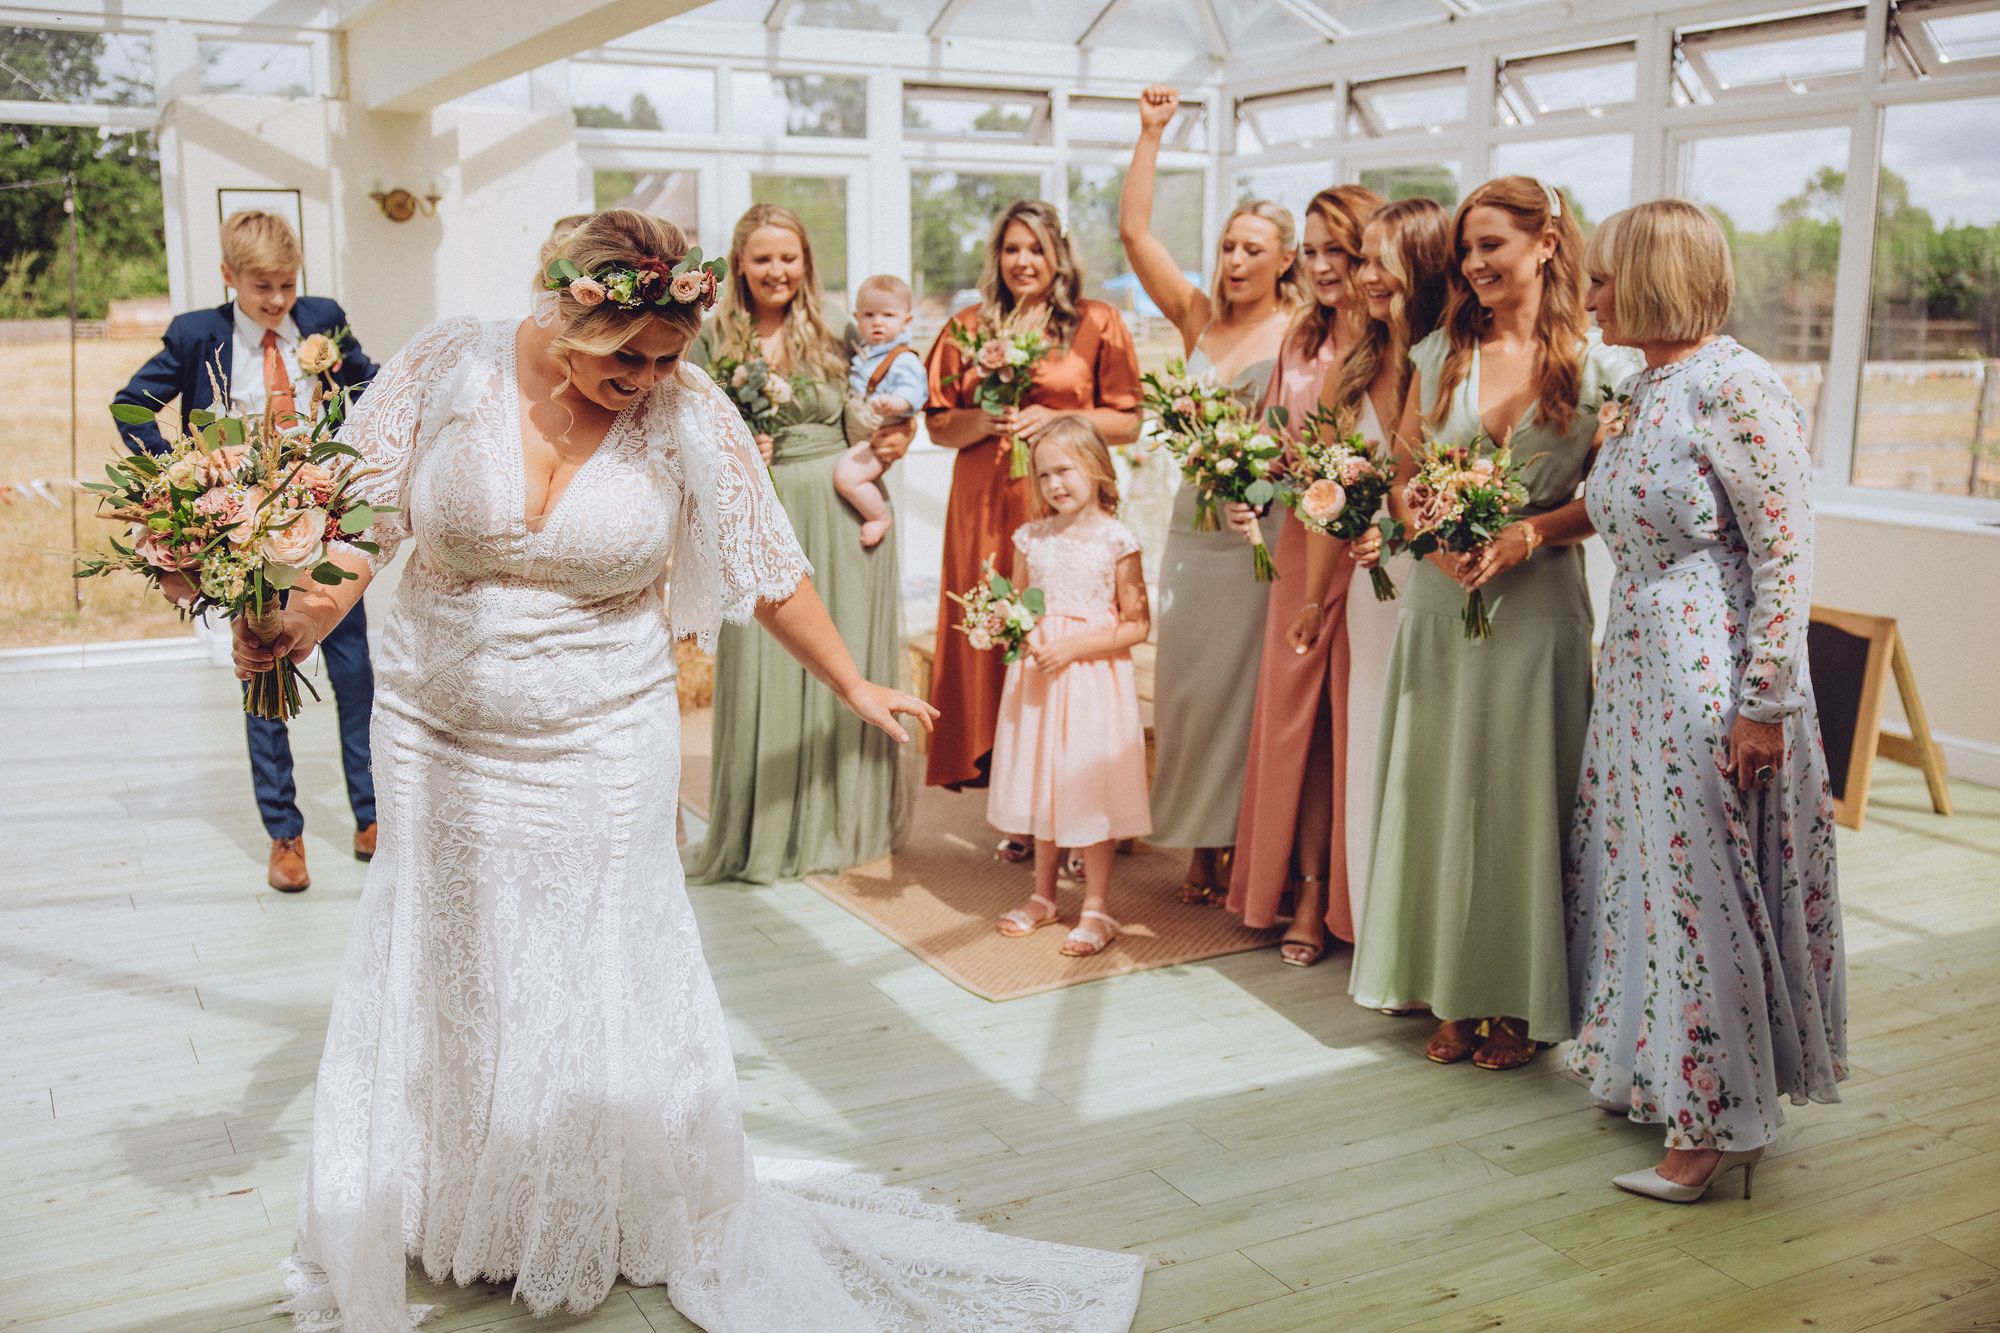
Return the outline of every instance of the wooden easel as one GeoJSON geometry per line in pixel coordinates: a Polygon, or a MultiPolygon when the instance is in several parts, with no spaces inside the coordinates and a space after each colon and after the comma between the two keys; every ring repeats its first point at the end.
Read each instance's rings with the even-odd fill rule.
{"type": "Polygon", "coordinates": [[[1863,824],[1873,761],[1877,755],[1922,769],[1935,812],[1952,815],[1945,763],[1931,735],[1911,664],[1894,618],[1814,605],[1811,610],[1812,635],[1813,678],[1834,789],[1837,822],[1858,831],[1863,824]],[[1912,734],[1885,732],[1881,726],[1881,704],[1887,676],[1892,672],[1912,734]]]}

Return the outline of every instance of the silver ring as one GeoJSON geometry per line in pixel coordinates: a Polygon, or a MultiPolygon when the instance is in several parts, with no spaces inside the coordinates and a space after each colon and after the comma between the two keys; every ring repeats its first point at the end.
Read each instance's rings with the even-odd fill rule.
{"type": "Polygon", "coordinates": [[[1758,767],[1755,773],[1755,780],[1760,784],[1769,782],[1774,776],[1774,770],[1771,765],[1767,764],[1758,767]]]}

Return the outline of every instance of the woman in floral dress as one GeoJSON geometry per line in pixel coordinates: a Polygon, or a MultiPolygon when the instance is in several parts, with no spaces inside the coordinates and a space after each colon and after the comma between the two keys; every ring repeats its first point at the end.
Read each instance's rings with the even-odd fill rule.
{"type": "Polygon", "coordinates": [[[1808,498],[1809,462],[1798,408],[1767,361],[1716,331],[1727,316],[1733,283],[1725,237],[1698,205],[1668,198],[1612,216],[1590,239],[1590,302],[1607,341],[1641,348],[1647,364],[1604,409],[1610,436],[1585,490],[1589,516],[1617,563],[1564,879],[1576,1040],[1565,1058],[1603,1107],[1666,1128],[1666,1159],[1657,1167],[1615,1179],[1620,1188],[1676,1202],[1695,1202],[1719,1174],[1741,1165],[1747,1197],[1756,1161],[1783,1121],[1780,1099],[1836,1101],[1844,1069],[1844,972],[1836,886],[1834,814],[1806,658],[1813,520],[1808,498]]]}

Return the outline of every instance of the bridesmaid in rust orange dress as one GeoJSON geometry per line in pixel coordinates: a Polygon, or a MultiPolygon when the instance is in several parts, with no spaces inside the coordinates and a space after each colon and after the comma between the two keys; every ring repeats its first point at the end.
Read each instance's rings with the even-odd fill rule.
{"type": "MultiPolygon", "coordinates": [[[[1324,955],[1329,934],[1350,942],[1354,936],[1345,854],[1345,774],[1349,656],[1344,607],[1352,566],[1341,544],[1309,535],[1288,509],[1275,519],[1287,529],[1276,546],[1278,574],[1269,598],[1246,774],[1227,906],[1251,927],[1271,927],[1290,903],[1293,918],[1279,948],[1282,962],[1307,967],[1324,955]]],[[[1359,266],[1364,226],[1384,201],[1371,190],[1351,185],[1322,190],[1309,204],[1300,258],[1314,303],[1288,336],[1262,405],[1282,405],[1295,427],[1320,403],[1325,380],[1338,377],[1342,362],[1361,339],[1368,307],[1351,280],[1359,266]]],[[[1256,521],[1246,508],[1232,506],[1232,526],[1256,521]]]]}
{"type": "MultiPolygon", "coordinates": [[[[1081,298],[1081,263],[1054,207],[1042,201],[1018,201],[994,222],[979,287],[984,301],[953,316],[956,324],[1040,328],[1055,348],[1037,365],[1025,404],[997,415],[972,405],[972,385],[960,377],[965,362],[949,331],[940,334],[928,357],[930,391],[925,420],[932,441],[957,450],[943,540],[942,591],[962,591],[977,581],[983,560],[993,558],[1005,569],[1015,530],[1029,518],[1031,481],[1009,477],[1010,435],[1033,441],[1058,417],[1074,413],[1087,417],[1109,445],[1131,443],[1140,433],[1142,395],[1135,346],[1122,318],[1110,305],[1081,298]]],[[[929,742],[926,782],[954,789],[985,786],[1006,668],[999,652],[977,652],[951,627],[958,608],[941,595],[931,697],[942,715],[929,742]]],[[[1028,849],[1011,837],[1001,845],[1003,859],[1024,860],[1028,849]]]]}

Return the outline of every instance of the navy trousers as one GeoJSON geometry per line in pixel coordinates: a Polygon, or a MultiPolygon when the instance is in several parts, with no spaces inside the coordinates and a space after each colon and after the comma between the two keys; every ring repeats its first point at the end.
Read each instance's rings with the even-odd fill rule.
{"type": "MultiPolygon", "coordinates": [[[[369,732],[374,687],[364,606],[360,602],[320,644],[320,654],[335,698],[348,797],[357,828],[376,822],[374,790],[370,768],[369,732]]],[[[286,723],[245,715],[254,790],[262,820],[271,839],[297,837],[303,832],[304,819],[297,805],[292,753],[286,723]]]]}

